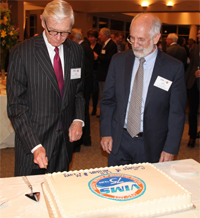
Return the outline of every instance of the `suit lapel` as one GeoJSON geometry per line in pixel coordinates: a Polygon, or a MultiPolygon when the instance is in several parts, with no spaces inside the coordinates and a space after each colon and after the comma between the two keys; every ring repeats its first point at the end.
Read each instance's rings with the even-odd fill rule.
{"type": "Polygon", "coordinates": [[[110,47],[113,42],[110,38],[109,42],[105,45],[105,47],[101,48],[105,50],[106,50],[110,47]]]}
{"type": "Polygon", "coordinates": [[[67,101],[67,99],[65,99],[68,95],[66,94],[69,92],[70,88],[70,76],[71,66],[73,66],[73,61],[74,57],[69,44],[67,40],[66,41],[63,45],[64,53],[64,85],[63,100],[64,98],[65,100],[65,104],[67,101]]]}
{"type": "Polygon", "coordinates": [[[145,108],[146,108],[153,94],[154,89],[155,91],[154,87],[154,83],[158,75],[161,74],[162,70],[163,64],[162,52],[158,50],[157,58],[156,59],[155,64],[152,75],[149,86],[147,93],[146,101],[145,104],[145,108]]]}
{"type": "Polygon", "coordinates": [[[124,86],[124,90],[125,102],[128,102],[128,99],[130,91],[130,87],[132,75],[133,66],[135,58],[135,56],[134,56],[132,51],[130,51],[130,53],[126,60],[125,67],[126,65],[125,69],[125,73],[124,86]]]}
{"type": "Polygon", "coordinates": [[[59,86],[58,85],[56,76],[50,59],[49,56],[48,51],[45,44],[42,34],[40,34],[37,38],[36,36],[35,45],[35,57],[37,60],[39,64],[43,70],[43,71],[49,79],[50,82],[54,88],[57,94],[60,96],[59,86]]]}

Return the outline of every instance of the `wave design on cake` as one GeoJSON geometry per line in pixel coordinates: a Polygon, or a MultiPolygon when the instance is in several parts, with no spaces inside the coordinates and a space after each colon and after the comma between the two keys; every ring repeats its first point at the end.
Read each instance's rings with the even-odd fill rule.
{"type": "Polygon", "coordinates": [[[100,197],[106,198],[112,200],[121,201],[125,201],[133,199],[133,198],[137,198],[144,194],[146,187],[145,183],[139,178],[130,175],[124,174],[108,174],[106,175],[102,175],[95,178],[91,180],[88,184],[89,187],[92,192],[100,197]]]}

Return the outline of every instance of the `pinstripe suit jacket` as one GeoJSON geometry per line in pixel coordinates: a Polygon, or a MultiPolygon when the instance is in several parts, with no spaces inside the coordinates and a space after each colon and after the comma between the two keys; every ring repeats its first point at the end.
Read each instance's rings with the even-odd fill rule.
{"type": "Polygon", "coordinates": [[[49,160],[55,145],[55,141],[57,136],[56,132],[59,127],[60,120],[62,123],[64,137],[67,144],[68,155],[69,160],[71,160],[72,152],[72,145],[69,141],[68,134],[68,129],[74,119],[79,119],[84,120],[84,109],[83,86],[83,74],[80,79],[70,79],[70,70],[73,68],[82,68],[83,51],[81,46],[67,39],[64,44],[64,62],[65,66],[64,79],[65,77],[63,99],[61,98],[57,81],[42,34],[37,36],[18,44],[13,48],[10,56],[8,76],[7,81],[8,111],[8,115],[14,127],[16,135],[15,140],[16,166],[21,165],[34,169],[38,169],[38,165],[33,163],[33,156],[30,151],[38,144],[42,144],[46,150],[46,152],[49,160]]]}

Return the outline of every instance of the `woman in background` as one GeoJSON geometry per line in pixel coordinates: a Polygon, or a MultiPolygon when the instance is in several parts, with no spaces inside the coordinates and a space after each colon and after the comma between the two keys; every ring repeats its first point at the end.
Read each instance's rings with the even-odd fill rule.
{"type": "MultiPolygon", "coordinates": [[[[91,115],[93,116],[96,115],[98,100],[99,90],[99,86],[97,77],[97,73],[98,61],[96,60],[94,60],[93,77],[93,91],[92,95],[93,105],[93,110],[91,115]]],[[[98,31],[94,29],[92,29],[87,32],[88,41],[90,42],[90,46],[93,51],[94,52],[95,52],[99,55],[101,53],[102,45],[101,45],[97,42],[98,40],[98,31]]]]}
{"type": "Polygon", "coordinates": [[[158,49],[164,52],[166,52],[166,46],[164,42],[163,41],[159,41],[157,44],[158,49]]]}

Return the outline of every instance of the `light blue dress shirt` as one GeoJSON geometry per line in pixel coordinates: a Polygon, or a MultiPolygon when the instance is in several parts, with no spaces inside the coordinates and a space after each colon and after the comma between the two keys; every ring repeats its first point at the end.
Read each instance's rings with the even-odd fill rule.
{"type": "MultiPolygon", "coordinates": [[[[143,86],[142,102],[141,111],[141,124],[140,131],[143,132],[143,120],[144,110],[147,94],[148,89],[149,85],[152,75],[156,59],[158,51],[156,45],[156,48],[153,53],[150,54],[143,58],[146,60],[143,65],[144,69],[143,86]]],[[[134,65],[133,66],[131,82],[129,96],[127,108],[126,113],[124,128],[127,128],[127,121],[129,106],[131,98],[132,89],[136,73],[138,69],[139,65],[139,58],[135,57],[134,65]]]]}

